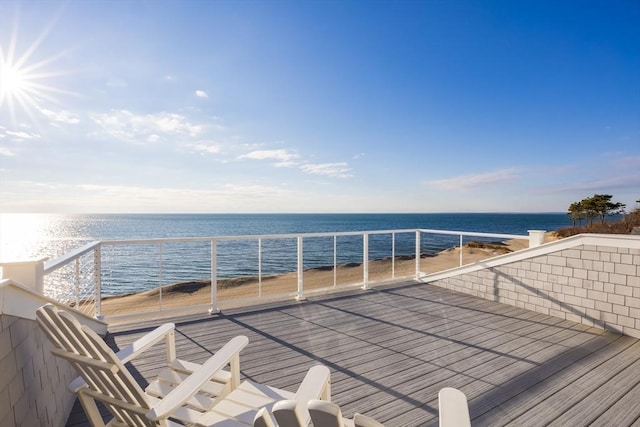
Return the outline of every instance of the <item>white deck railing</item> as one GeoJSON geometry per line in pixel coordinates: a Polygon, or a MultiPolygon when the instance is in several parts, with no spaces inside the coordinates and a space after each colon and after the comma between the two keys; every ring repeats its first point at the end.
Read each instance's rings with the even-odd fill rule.
{"type": "MultiPolygon", "coordinates": [[[[208,311],[215,312],[222,308],[285,298],[304,299],[307,295],[359,286],[366,290],[371,284],[418,277],[444,269],[431,266],[431,257],[447,249],[457,259],[446,269],[477,260],[464,245],[471,240],[500,241],[514,239],[529,240],[529,246],[539,245],[541,232],[530,232],[528,236],[504,234],[418,229],[353,232],[254,235],[236,236],[95,241],[54,260],[44,263],[39,285],[46,295],[99,318],[113,319],[162,312],[208,311]],[[319,280],[304,279],[314,271],[330,271],[319,280]],[[117,295],[139,293],[137,301],[125,301],[117,295]],[[199,292],[207,297],[181,298],[182,293],[195,294],[199,292]],[[230,287],[235,282],[248,282],[252,286],[230,287]],[[272,285],[274,277],[280,277],[278,286],[272,285]]],[[[4,278],[12,271],[3,263],[4,278]]]]}
{"type": "Polygon", "coordinates": [[[100,289],[101,274],[100,263],[100,242],[92,242],[68,253],[57,259],[44,263],[43,274],[43,290],[45,295],[65,304],[72,306],[83,313],[99,317],[100,289]]]}

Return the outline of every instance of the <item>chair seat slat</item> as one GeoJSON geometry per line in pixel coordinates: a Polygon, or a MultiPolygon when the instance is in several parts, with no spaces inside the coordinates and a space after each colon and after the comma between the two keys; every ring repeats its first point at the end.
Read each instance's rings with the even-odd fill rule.
{"type": "MultiPolygon", "coordinates": [[[[197,363],[186,361],[180,359],[176,359],[169,364],[170,368],[175,371],[187,374],[191,374],[199,369],[202,365],[197,363]]],[[[218,371],[213,375],[212,380],[222,383],[228,383],[231,379],[231,372],[225,369],[223,369],[218,371]]]]}
{"type": "MultiPolygon", "coordinates": [[[[206,411],[212,407],[216,401],[215,399],[203,393],[197,393],[184,403],[189,407],[194,408],[202,412],[206,411]]],[[[168,395],[177,386],[158,381],[155,381],[147,387],[145,391],[150,395],[158,397],[162,397],[168,395]]]]}
{"type": "MultiPolygon", "coordinates": [[[[182,373],[173,371],[173,370],[165,367],[158,375],[157,381],[167,384],[177,385],[186,379],[189,375],[182,373]]],[[[211,380],[204,384],[199,391],[210,395],[213,397],[217,397],[226,394],[229,382],[224,383],[213,380],[211,380]]]]}

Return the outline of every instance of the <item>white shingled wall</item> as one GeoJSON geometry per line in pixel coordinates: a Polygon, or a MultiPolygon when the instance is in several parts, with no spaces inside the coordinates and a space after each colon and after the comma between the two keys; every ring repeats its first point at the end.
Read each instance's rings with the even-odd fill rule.
{"type": "Polygon", "coordinates": [[[597,326],[634,337],[640,338],[640,249],[636,248],[637,244],[633,241],[630,247],[592,244],[560,249],[553,252],[505,263],[492,263],[481,268],[429,282],[438,286],[538,312],[592,326],[597,326]]]}
{"type": "Polygon", "coordinates": [[[67,390],[67,385],[77,376],[72,368],[67,362],[52,356],[50,352],[53,347],[40,330],[35,321],[2,314],[0,318],[0,426],[65,426],[76,397],[67,390]]]}

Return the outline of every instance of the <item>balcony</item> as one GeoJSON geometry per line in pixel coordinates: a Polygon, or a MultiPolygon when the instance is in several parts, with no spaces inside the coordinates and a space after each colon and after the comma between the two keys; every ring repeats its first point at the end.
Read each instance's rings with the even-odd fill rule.
{"type": "MultiPolygon", "coordinates": [[[[122,347],[161,322],[160,318],[177,323],[179,354],[200,362],[233,336],[243,334],[251,340],[242,354],[242,376],[293,391],[309,367],[320,362],[332,369],[333,399],[348,417],[358,411],[393,426],[437,425],[437,391],[445,386],[460,388],[468,397],[473,425],[638,425],[640,417],[640,236],[581,235],[488,258],[462,260],[444,271],[432,271],[432,259],[421,255],[422,230],[417,230],[413,242],[416,252],[407,271],[393,265],[397,257],[392,243],[390,273],[380,281],[373,271],[366,233],[362,235],[362,259],[355,283],[336,283],[336,269],[321,289],[309,287],[302,236],[295,237],[294,254],[297,270],[291,273],[291,289],[273,298],[254,297],[241,307],[211,291],[211,299],[194,311],[164,306],[141,317],[110,316],[108,325],[95,317],[101,313],[102,244],[96,244],[49,263],[38,262],[8,266],[21,278],[0,281],[0,397],[0,425],[87,425],[84,415],[65,388],[76,374],[48,354],[50,349],[32,320],[34,309],[51,298],[42,295],[43,287],[55,271],[70,271],[54,280],[68,278],[76,294],[67,302],[74,309],[85,309],[84,321],[108,333],[107,340],[114,349],[122,347]],[[35,282],[32,290],[18,283],[35,282]]],[[[142,383],[155,372],[156,362],[152,357],[135,362],[133,368],[142,383]]],[[[216,245],[211,244],[211,283],[218,283],[216,245]]],[[[160,277],[168,266],[160,256],[160,277]]],[[[159,247],[172,242],[154,241],[159,247]]]]}
{"type": "MultiPolygon", "coordinates": [[[[438,422],[437,392],[444,386],[460,388],[467,395],[473,426],[520,425],[633,425],[640,420],[640,343],[638,339],[523,309],[417,282],[406,282],[365,291],[352,291],[334,296],[317,297],[304,301],[228,311],[212,316],[176,317],[178,354],[188,354],[191,359],[201,362],[231,337],[240,334],[249,336],[249,344],[241,356],[242,376],[294,391],[309,367],[321,363],[331,368],[333,400],[341,406],[345,415],[350,416],[356,411],[372,416],[390,426],[436,426],[438,422]]],[[[122,347],[158,324],[153,320],[114,329],[108,337],[114,348],[122,347]]],[[[152,376],[158,366],[154,357],[139,360],[133,367],[141,382],[152,376]]],[[[87,425],[82,409],[76,404],[66,426],[87,425]]]]}

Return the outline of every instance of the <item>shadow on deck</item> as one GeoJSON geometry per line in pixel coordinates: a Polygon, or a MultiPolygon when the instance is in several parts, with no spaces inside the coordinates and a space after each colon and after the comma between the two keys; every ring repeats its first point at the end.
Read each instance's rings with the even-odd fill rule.
{"type": "MultiPolygon", "coordinates": [[[[640,425],[640,340],[537,313],[424,284],[407,283],[335,296],[313,298],[304,302],[233,311],[207,317],[175,318],[178,357],[201,362],[233,336],[241,334],[249,336],[249,344],[241,355],[242,377],[294,391],[309,367],[322,362],[332,371],[332,400],[342,406],[343,414],[350,417],[357,411],[376,418],[389,426],[407,426],[438,425],[437,392],[447,386],[459,388],[467,395],[473,425],[616,425],[640,425]]],[[[158,324],[146,322],[127,326],[127,330],[115,330],[107,337],[113,348],[121,348],[158,324]]],[[[164,354],[160,351],[136,362],[132,368],[140,381],[153,377],[164,354]]],[[[88,425],[82,409],[77,403],[66,425],[88,425]]]]}

